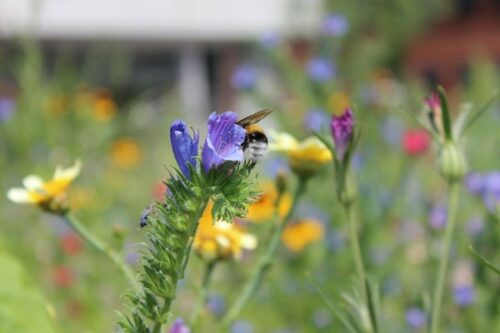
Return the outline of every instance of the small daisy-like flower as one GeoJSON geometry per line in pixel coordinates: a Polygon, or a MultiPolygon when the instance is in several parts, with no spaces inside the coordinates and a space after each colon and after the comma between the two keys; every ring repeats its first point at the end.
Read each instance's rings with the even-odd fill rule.
{"type": "Polygon", "coordinates": [[[314,219],[301,219],[295,223],[288,225],[285,229],[282,235],[282,241],[285,246],[291,251],[296,252],[302,251],[306,246],[310,244],[318,241],[324,238],[324,228],[321,222],[314,219]]]}
{"type": "Polygon", "coordinates": [[[332,160],[332,155],[329,149],[316,137],[310,137],[299,143],[294,137],[287,133],[281,133],[271,132],[270,135],[271,142],[268,149],[286,153],[289,158],[289,163],[291,168],[296,174],[307,178],[317,172],[324,165],[332,160]]]}
{"type": "MultiPolygon", "coordinates": [[[[275,205],[278,197],[278,191],[274,183],[269,182],[265,182],[260,184],[261,193],[258,200],[251,205],[250,205],[246,219],[247,219],[253,222],[260,222],[270,220],[273,216],[276,209],[275,205]]],[[[291,207],[292,201],[291,197],[289,193],[283,193],[279,204],[278,211],[278,215],[281,219],[287,214],[291,207]]]]}
{"type": "Polygon", "coordinates": [[[223,221],[213,221],[211,212],[212,212],[213,203],[209,202],[199,222],[199,226],[193,244],[195,250],[204,260],[211,261],[222,259],[228,259],[232,258],[238,260],[242,257],[244,250],[252,250],[256,248],[257,244],[257,240],[255,236],[245,232],[244,228],[236,224],[236,222],[231,223],[223,221]]]}
{"type": "Polygon", "coordinates": [[[61,201],[66,198],[66,192],[72,182],[79,174],[81,170],[81,163],[78,159],[72,167],[65,169],[58,167],[56,169],[53,178],[48,181],[44,181],[39,177],[35,175],[28,175],[23,181],[24,188],[13,188],[8,191],[7,195],[10,200],[16,203],[25,203],[37,205],[43,208],[54,212],[62,208],[60,205],[61,201]]]}

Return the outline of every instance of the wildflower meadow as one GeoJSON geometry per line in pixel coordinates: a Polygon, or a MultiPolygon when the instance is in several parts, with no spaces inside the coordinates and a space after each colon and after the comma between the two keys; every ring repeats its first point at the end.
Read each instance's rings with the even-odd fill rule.
{"type": "Polygon", "coordinates": [[[496,1],[477,1],[469,8],[459,2],[389,0],[370,3],[342,1],[323,1],[310,18],[302,1],[286,3],[297,12],[284,29],[270,29],[237,39],[237,28],[226,39],[220,31],[231,30],[221,22],[213,38],[207,22],[191,41],[178,32],[167,42],[137,23],[134,38],[108,30],[100,42],[82,42],[76,33],[60,43],[44,35],[52,30],[39,29],[7,39],[0,29],[0,170],[2,174],[0,210],[0,333],[118,332],[129,333],[296,333],[321,332],[358,333],[500,333],[500,54],[485,52],[499,45],[500,26],[488,43],[476,37],[477,46],[459,63],[445,51],[456,56],[472,42],[463,41],[468,33],[500,18],[496,1]],[[204,57],[192,51],[208,45],[204,57]]]}

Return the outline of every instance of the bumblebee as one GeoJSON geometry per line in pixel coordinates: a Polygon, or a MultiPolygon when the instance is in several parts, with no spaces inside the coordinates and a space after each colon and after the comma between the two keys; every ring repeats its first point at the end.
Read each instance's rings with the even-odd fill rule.
{"type": "Polygon", "coordinates": [[[268,145],[268,140],[261,126],[256,124],[270,114],[273,110],[265,109],[256,112],[238,121],[236,124],[242,127],[246,130],[246,136],[244,141],[242,145],[242,148],[245,154],[245,159],[253,163],[257,163],[264,155],[267,151],[268,145]]]}

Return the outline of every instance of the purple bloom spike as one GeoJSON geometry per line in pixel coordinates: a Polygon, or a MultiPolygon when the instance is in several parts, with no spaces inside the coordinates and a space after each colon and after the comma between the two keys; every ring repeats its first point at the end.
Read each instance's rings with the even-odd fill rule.
{"type": "Polygon", "coordinates": [[[343,114],[339,116],[333,115],[332,119],[331,124],[332,135],[335,143],[335,148],[338,160],[342,161],[349,145],[352,140],[354,125],[354,119],[352,111],[350,108],[346,108],[343,114]]]}
{"type": "Polygon", "coordinates": [[[227,161],[235,161],[239,162],[243,161],[244,157],[243,151],[241,146],[245,138],[246,132],[242,127],[236,124],[237,116],[234,112],[228,111],[218,115],[214,112],[209,116],[208,123],[208,132],[202,152],[202,163],[205,170],[207,172],[212,168],[218,166],[227,161]]]}
{"type": "Polygon", "coordinates": [[[181,120],[175,120],[170,127],[170,135],[171,143],[174,155],[179,167],[184,175],[189,178],[190,178],[189,164],[196,168],[196,158],[198,154],[199,134],[193,133],[192,138],[189,134],[186,124],[181,120]]]}

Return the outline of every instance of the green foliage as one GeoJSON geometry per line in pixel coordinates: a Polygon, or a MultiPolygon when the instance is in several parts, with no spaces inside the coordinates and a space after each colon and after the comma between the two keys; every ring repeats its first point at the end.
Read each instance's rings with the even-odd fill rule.
{"type": "Polygon", "coordinates": [[[48,308],[49,306],[39,289],[34,285],[24,269],[16,259],[8,254],[0,250],[0,265],[2,273],[0,275],[0,333],[20,332],[29,333],[51,333],[56,332],[53,320],[49,317],[48,308]]]}

